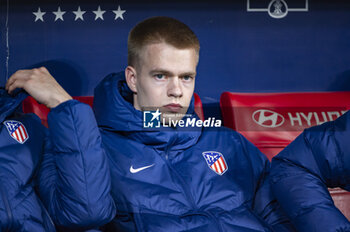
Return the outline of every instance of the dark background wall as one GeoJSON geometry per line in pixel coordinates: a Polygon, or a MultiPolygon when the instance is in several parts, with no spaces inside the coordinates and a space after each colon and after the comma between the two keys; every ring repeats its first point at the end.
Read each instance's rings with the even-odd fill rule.
{"type": "MultiPolygon", "coordinates": [[[[0,49],[0,85],[4,85],[8,76],[19,69],[45,65],[59,82],[73,95],[92,95],[95,85],[107,74],[123,70],[126,65],[127,53],[127,33],[137,22],[151,16],[162,15],[174,17],[188,24],[199,37],[201,44],[201,54],[196,85],[196,90],[205,104],[217,103],[222,91],[255,92],[322,91],[350,90],[350,1],[322,1],[308,0],[308,11],[298,12],[291,10],[305,8],[306,0],[283,1],[281,10],[288,13],[285,17],[278,19],[271,17],[268,12],[247,12],[247,0],[235,1],[149,1],[36,1],[0,0],[0,34],[1,38],[0,49]],[[76,11],[79,5],[85,12],[83,21],[75,21],[75,16],[72,11],[76,11]],[[99,6],[106,11],[103,15],[104,20],[95,20],[94,12],[99,6]],[[55,21],[55,16],[52,12],[59,8],[66,12],[63,16],[64,21],[59,20],[55,21]],[[36,21],[33,12],[38,12],[38,7],[46,13],[43,17],[44,23],[40,20],[36,21]],[[123,17],[116,20],[113,10],[117,10],[119,4],[124,11],[123,17]]],[[[266,9],[271,1],[257,0],[250,0],[250,8],[266,9]]],[[[276,8],[272,7],[270,13],[276,8]]]]}

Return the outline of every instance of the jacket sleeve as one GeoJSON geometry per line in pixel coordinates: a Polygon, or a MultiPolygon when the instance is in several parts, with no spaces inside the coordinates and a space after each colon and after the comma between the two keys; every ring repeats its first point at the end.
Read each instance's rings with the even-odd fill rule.
{"type": "Polygon", "coordinates": [[[61,104],[50,111],[48,118],[50,135],[46,138],[46,152],[44,155],[39,174],[39,193],[54,222],[57,226],[65,231],[71,230],[76,231],[96,228],[112,220],[115,215],[115,205],[110,193],[111,187],[111,181],[107,159],[104,152],[100,135],[92,110],[89,106],[74,100],[70,100],[61,104]]]}
{"type": "Polygon", "coordinates": [[[350,114],[348,113],[335,121],[331,122],[306,130],[298,137],[277,156],[273,159],[272,166],[272,187],[273,191],[283,208],[299,231],[350,231],[350,226],[349,222],[335,206],[329,193],[327,187],[341,187],[349,190],[350,178],[350,142],[349,144],[350,133],[349,122],[350,114]]]}
{"type": "Polygon", "coordinates": [[[242,140],[245,148],[245,152],[249,158],[252,165],[252,169],[254,173],[255,191],[253,202],[253,208],[254,212],[258,214],[274,231],[279,232],[296,231],[294,227],[282,209],[276,198],[273,195],[269,179],[270,177],[270,163],[266,156],[260,152],[261,151],[248,141],[242,136],[242,140]]]}

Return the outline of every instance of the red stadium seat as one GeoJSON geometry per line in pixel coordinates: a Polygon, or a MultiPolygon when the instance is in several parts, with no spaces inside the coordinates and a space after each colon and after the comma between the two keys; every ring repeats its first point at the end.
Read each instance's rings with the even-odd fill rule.
{"type": "Polygon", "coordinates": [[[200,97],[199,98],[198,94],[194,93],[195,107],[194,105],[195,109],[195,112],[200,119],[203,120],[204,120],[204,116],[202,103],[200,97]]]}
{"type": "Polygon", "coordinates": [[[74,96],[73,99],[77,100],[83,103],[90,105],[92,108],[93,104],[93,98],[94,100],[93,96],[74,96]]]}
{"type": "MultiPolygon", "coordinates": [[[[50,110],[50,109],[45,106],[46,105],[40,104],[35,100],[35,99],[30,96],[29,96],[23,101],[22,108],[24,113],[33,113],[37,115],[41,120],[43,125],[47,126],[48,128],[47,117],[50,110]]],[[[89,105],[92,106],[93,101],[93,97],[91,96],[80,96],[76,97],[73,97],[73,98],[89,105]]]]}
{"type": "MultiPolygon", "coordinates": [[[[350,92],[327,92],[293,93],[239,93],[225,92],[221,95],[220,102],[224,125],[238,131],[259,148],[270,160],[299,135],[305,128],[323,123],[335,119],[350,109],[350,92]]],[[[341,210],[348,219],[350,219],[350,193],[337,188],[335,189],[330,189],[331,194],[336,206],[341,210]]]]}
{"type": "Polygon", "coordinates": [[[344,113],[350,108],[350,92],[325,92],[303,93],[238,93],[224,92],[221,96],[220,103],[224,125],[238,131],[254,144],[270,159],[291,142],[306,128],[312,126],[335,119],[344,113]]]}
{"type": "MultiPolygon", "coordinates": [[[[50,110],[44,105],[43,104],[39,104],[35,99],[30,96],[23,101],[23,103],[22,108],[24,113],[35,113],[41,120],[43,125],[48,126],[47,120],[47,116],[50,110]]],[[[202,103],[199,96],[195,93],[194,92],[195,104],[195,111],[201,120],[204,120],[204,116],[202,103]]],[[[93,96],[76,96],[72,98],[89,105],[92,107],[93,103],[93,96]]]]}
{"type": "Polygon", "coordinates": [[[48,112],[49,114],[50,109],[45,106],[46,105],[40,104],[35,100],[35,99],[30,96],[29,96],[23,101],[22,106],[22,108],[24,113],[33,113],[37,115],[41,120],[43,125],[47,127],[48,127],[47,118],[48,112]]]}

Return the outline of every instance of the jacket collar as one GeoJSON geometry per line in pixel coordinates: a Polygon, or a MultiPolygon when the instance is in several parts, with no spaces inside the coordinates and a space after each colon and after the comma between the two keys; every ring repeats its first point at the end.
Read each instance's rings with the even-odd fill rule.
{"type": "Polygon", "coordinates": [[[21,91],[17,90],[14,94],[10,95],[7,92],[3,87],[0,87],[0,122],[2,122],[15,111],[19,108],[22,102],[27,96],[27,95],[23,90],[21,91]]]}
{"type": "MultiPolygon", "coordinates": [[[[124,73],[122,72],[117,74],[113,73],[104,78],[95,89],[94,100],[94,111],[98,125],[106,130],[115,131],[129,138],[154,147],[161,150],[178,150],[185,149],[195,144],[201,134],[201,129],[173,128],[163,128],[151,129],[151,130],[143,128],[143,115],[141,111],[135,109],[132,103],[133,94],[127,85],[125,80],[124,73]]],[[[194,112],[194,98],[192,98],[190,107],[187,113],[190,114],[194,112]]]]}

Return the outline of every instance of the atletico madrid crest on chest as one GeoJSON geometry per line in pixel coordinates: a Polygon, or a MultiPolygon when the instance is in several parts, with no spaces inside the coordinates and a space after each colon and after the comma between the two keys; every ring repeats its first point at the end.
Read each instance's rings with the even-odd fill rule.
{"type": "Polygon", "coordinates": [[[11,137],[21,144],[25,143],[29,137],[29,136],[24,125],[21,122],[12,120],[7,120],[9,121],[4,121],[4,125],[5,125],[11,137]]]}
{"type": "Polygon", "coordinates": [[[210,169],[214,171],[216,173],[220,175],[222,175],[227,171],[228,167],[224,157],[221,153],[214,151],[205,151],[207,152],[203,152],[202,154],[210,169]]]}

